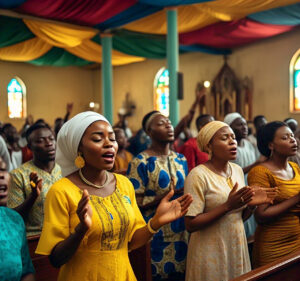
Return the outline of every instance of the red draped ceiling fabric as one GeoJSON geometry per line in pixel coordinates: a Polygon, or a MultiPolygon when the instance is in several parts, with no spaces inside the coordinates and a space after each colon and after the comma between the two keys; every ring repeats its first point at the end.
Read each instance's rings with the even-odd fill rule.
{"type": "Polygon", "coordinates": [[[195,31],[190,32],[186,33],[180,34],[180,43],[184,45],[188,45],[199,44],[217,48],[233,48],[265,38],[280,34],[291,30],[295,28],[295,26],[288,26],[268,24],[259,23],[246,18],[243,19],[229,22],[220,22],[195,31]]]}
{"type": "Polygon", "coordinates": [[[57,1],[49,0],[29,0],[24,3],[16,10],[22,13],[29,14],[40,17],[51,19],[62,20],[66,22],[70,22],[89,26],[99,24],[129,8],[137,2],[136,0],[84,0],[86,1],[78,0],[55,0],[57,1]]]}

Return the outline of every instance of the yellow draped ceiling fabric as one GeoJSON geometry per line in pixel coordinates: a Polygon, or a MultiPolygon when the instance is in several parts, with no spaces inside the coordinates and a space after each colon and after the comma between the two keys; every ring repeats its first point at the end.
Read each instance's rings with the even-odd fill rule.
{"type": "MultiPolygon", "coordinates": [[[[181,33],[196,30],[220,21],[230,21],[240,19],[250,14],[270,9],[293,4],[299,2],[299,0],[218,0],[199,4],[180,6],[177,7],[178,13],[178,32],[181,33]]],[[[156,13],[146,17],[123,26],[126,29],[138,32],[157,34],[167,34],[166,8],[156,13]]]]}
{"type": "Polygon", "coordinates": [[[52,46],[42,40],[38,38],[33,38],[14,45],[1,48],[0,49],[0,58],[1,60],[12,61],[30,61],[38,58],[48,52],[52,47],[52,46]]]}
{"type": "Polygon", "coordinates": [[[95,30],[78,26],[73,26],[59,25],[55,23],[46,22],[34,20],[23,19],[23,21],[31,31],[35,35],[51,45],[61,48],[71,47],[75,47],[80,45],[84,40],[93,38],[99,31],[95,30]]]}
{"type": "MultiPolygon", "coordinates": [[[[102,46],[90,40],[85,40],[82,44],[76,47],[70,48],[65,48],[66,50],[74,55],[75,55],[89,61],[92,61],[100,63],[102,62],[102,46]]],[[[112,50],[112,64],[115,65],[122,65],[131,63],[135,62],[139,62],[145,60],[144,58],[127,55],[124,54],[114,50],[112,50]]]]}
{"type": "MultiPolygon", "coordinates": [[[[83,59],[93,62],[102,63],[102,46],[90,40],[92,38],[99,32],[96,29],[81,27],[35,20],[23,19],[24,22],[35,36],[37,37],[14,45],[0,48],[0,59],[10,61],[30,61],[38,58],[44,55],[53,47],[63,48],[67,51],[83,59]]],[[[112,50],[112,64],[116,66],[118,65],[122,65],[145,60],[144,58],[125,54],[112,50]]]]}

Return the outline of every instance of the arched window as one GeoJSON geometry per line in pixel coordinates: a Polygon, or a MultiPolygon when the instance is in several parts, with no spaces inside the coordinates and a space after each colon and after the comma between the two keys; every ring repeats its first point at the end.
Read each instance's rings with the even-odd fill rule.
{"type": "Polygon", "coordinates": [[[154,104],[155,110],[162,112],[165,116],[169,116],[169,72],[166,68],[161,68],[157,73],[154,80],[154,104]]]}
{"type": "Polygon", "coordinates": [[[20,78],[16,77],[9,82],[9,83],[7,87],[8,101],[8,114],[9,118],[25,118],[26,116],[26,89],[25,85],[20,78]]]}
{"type": "Polygon", "coordinates": [[[300,112],[300,48],[295,54],[292,59],[290,65],[290,83],[291,103],[291,111],[294,112],[300,112]]]}

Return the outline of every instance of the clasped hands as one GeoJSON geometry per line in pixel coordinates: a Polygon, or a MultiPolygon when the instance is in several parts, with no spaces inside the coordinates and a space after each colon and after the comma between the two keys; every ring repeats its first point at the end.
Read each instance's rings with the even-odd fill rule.
{"type": "Polygon", "coordinates": [[[235,209],[244,206],[244,205],[253,206],[264,204],[272,204],[276,196],[278,191],[277,187],[271,188],[267,188],[254,185],[252,186],[246,186],[238,190],[237,189],[238,187],[238,183],[236,183],[230,193],[228,197],[227,204],[230,210],[231,209],[235,209]]]}

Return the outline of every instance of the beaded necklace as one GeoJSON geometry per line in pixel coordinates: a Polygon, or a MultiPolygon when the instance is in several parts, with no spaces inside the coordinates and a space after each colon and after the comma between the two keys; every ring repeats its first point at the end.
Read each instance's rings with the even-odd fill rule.
{"type": "Polygon", "coordinates": [[[107,184],[108,180],[108,173],[105,169],[105,176],[106,174],[105,182],[101,185],[97,185],[89,181],[83,176],[82,171],[83,170],[79,169],[79,175],[82,181],[88,185],[98,189],[101,189],[107,184]]]}

